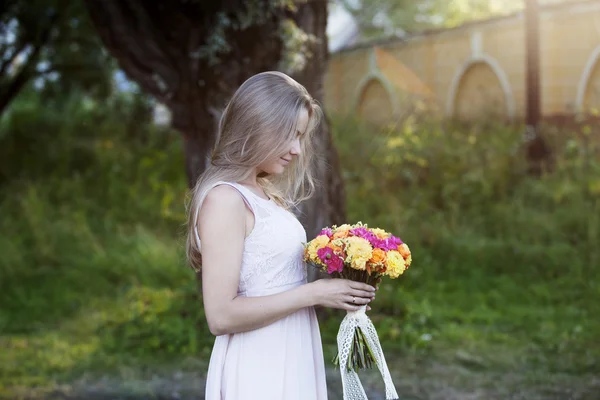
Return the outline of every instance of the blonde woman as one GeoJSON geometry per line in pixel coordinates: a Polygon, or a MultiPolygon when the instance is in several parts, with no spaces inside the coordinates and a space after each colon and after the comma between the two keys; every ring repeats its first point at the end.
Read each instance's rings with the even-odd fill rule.
{"type": "Polygon", "coordinates": [[[209,365],[206,386],[206,400],[321,400],[327,398],[324,363],[320,333],[314,307],[321,306],[354,311],[374,298],[374,290],[370,285],[339,279],[330,279],[307,283],[307,271],[303,259],[303,244],[307,241],[306,232],[290,210],[301,201],[309,197],[315,186],[310,171],[312,151],[311,137],[320,119],[321,111],[304,87],[282,72],[264,72],[251,77],[236,91],[222,114],[217,138],[209,166],[194,188],[189,209],[188,258],[193,268],[201,272],[204,308],[209,329],[216,337],[209,365]]]}

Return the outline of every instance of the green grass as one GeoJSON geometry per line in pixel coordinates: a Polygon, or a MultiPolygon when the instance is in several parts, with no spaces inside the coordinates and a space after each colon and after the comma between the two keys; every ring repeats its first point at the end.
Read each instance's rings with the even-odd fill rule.
{"type": "MultiPolygon", "coordinates": [[[[600,166],[594,157],[582,162],[582,141],[553,139],[557,157],[555,172],[537,180],[525,175],[518,129],[492,127],[482,130],[455,127],[432,120],[411,120],[379,131],[354,121],[336,119],[334,133],[344,171],[348,201],[348,221],[361,221],[399,234],[412,248],[414,264],[399,280],[383,283],[370,314],[377,327],[386,356],[400,385],[426,371],[432,382],[441,377],[432,362],[481,372],[451,386],[491,386],[490,380],[523,371],[524,380],[506,384],[517,391],[524,385],[536,385],[537,376],[561,376],[568,385],[587,375],[600,373],[600,283],[597,278],[600,267],[600,200],[600,166]]],[[[0,255],[0,397],[106,375],[123,377],[177,368],[202,373],[213,342],[206,326],[193,272],[185,265],[183,251],[185,180],[179,135],[147,126],[145,139],[131,138],[119,119],[106,111],[106,118],[97,118],[98,110],[70,112],[77,117],[66,127],[57,122],[53,125],[34,108],[38,124],[51,131],[46,142],[38,143],[55,160],[63,160],[59,168],[15,138],[10,133],[35,130],[27,109],[20,109],[0,126],[0,138],[32,163],[21,163],[18,173],[6,158],[0,164],[0,255]],[[85,150],[85,157],[73,156],[85,150]]],[[[342,312],[331,311],[321,325],[327,360],[331,360],[342,312]]]]}
{"type": "Polygon", "coordinates": [[[9,149],[21,151],[20,157],[8,152],[0,163],[0,209],[0,239],[0,389],[0,394],[11,393],[17,388],[51,387],[58,383],[71,381],[89,373],[117,372],[124,368],[168,364],[176,359],[208,356],[210,349],[210,336],[205,323],[194,274],[185,264],[182,249],[186,187],[180,138],[175,132],[159,130],[144,122],[146,138],[132,137],[118,114],[97,109],[83,110],[74,102],[65,106],[74,118],[67,126],[52,120],[56,110],[43,110],[22,105],[3,121],[1,138],[9,149]],[[19,135],[42,131],[41,126],[48,135],[33,138],[37,146],[31,146],[19,135]],[[21,159],[31,159],[17,170],[13,166],[21,159]],[[97,118],[101,111],[106,118],[97,118]]]}
{"type": "Polygon", "coordinates": [[[524,172],[526,166],[519,158],[521,142],[518,130],[492,126],[485,130],[420,121],[418,128],[410,121],[379,131],[356,122],[338,121],[336,137],[342,164],[346,166],[349,220],[362,220],[397,233],[409,244],[413,252],[413,265],[399,281],[386,282],[372,309],[385,347],[402,358],[420,354],[426,358],[442,359],[449,354],[456,363],[456,352],[477,355],[490,367],[519,369],[544,374],[569,374],[574,376],[600,373],[600,320],[595,317],[600,311],[600,250],[600,200],[597,186],[600,181],[600,159],[592,157],[585,162],[578,155],[588,151],[600,156],[597,147],[587,147],[572,134],[566,138],[550,136],[556,151],[555,171],[539,179],[530,178],[524,172]],[[405,143],[400,148],[389,145],[395,142],[405,143]],[[418,179],[421,174],[427,175],[426,181],[418,179]],[[360,128],[347,129],[348,123],[360,128]],[[352,149],[362,149],[358,155],[352,149]]]}

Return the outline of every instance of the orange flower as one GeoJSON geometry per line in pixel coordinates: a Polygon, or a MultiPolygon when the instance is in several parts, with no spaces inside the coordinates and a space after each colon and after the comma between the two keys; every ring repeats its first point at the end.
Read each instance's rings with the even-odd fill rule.
{"type": "Polygon", "coordinates": [[[330,243],[330,244],[326,245],[336,254],[339,255],[343,253],[343,249],[341,247],[334,245],[330,243]]]}
{"type": "Polygon", "coordinates": [[[347,230],[339,230],[333,234],[333,239],[344,238],[348,237],[349,231],[347,230]]]}
{"type": "Polygon", "coordinates": [[[398,246],[398,251],[402,256],[405,260],[409,257],[411,256],[411,252],[408,246],[404,243],[398,246]]]}
{"type": "Polygon", "coordinates": [[[390,234],[383,230],[378,228],[373,228],[369,230],[379,239],[385,239],[389,237],[390,235],[390,234]]]}
{"type": "Polygon", "coordinates": [[[385,263],[386,259],[386,252],[381,249],[377,248],[373,250],[372,256],[369,262],[373,264],[381,264],[385,263]]]}
{"type": "Polygon", "coordinates": [[[367,264],[367,270],[369,274],[376,273],[381,274],[385,274],[386,270],[386,264],[374,264],[370,262],[368,263],[367,264]]]}

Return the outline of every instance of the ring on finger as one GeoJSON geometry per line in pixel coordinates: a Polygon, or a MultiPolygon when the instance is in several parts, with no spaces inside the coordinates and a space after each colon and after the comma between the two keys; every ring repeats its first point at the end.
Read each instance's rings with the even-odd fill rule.
{"type": "Polygon", "coordinates": [[[355,304],[356,304],[355,301],[356,301],[356,297],[354,296],[352,296],[352,303],[355,304]]]}

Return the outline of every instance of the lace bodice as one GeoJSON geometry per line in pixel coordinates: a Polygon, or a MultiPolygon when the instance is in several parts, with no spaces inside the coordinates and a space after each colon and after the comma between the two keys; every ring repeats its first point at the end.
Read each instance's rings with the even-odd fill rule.
{"type": "MultiPolygon", "coordinates": [[[[244,186],[236,183],[224,182],[217,182],[214,186],[224,184],[234,187],[242,196],[246,204],[254,214],[255,220],[254,228],[245,240],[239,282],[238,293],[249,296],[264,295],[280,291],[291,285],[305,283],[307,276],[306,265],[303,260],[303,244],[307,240],[304,228],[292,213],[279,206],[272,200],[263,199],[244,186]]],[[[196,239],[199,243],[199,238],[196,232],[196,239]]]]}

